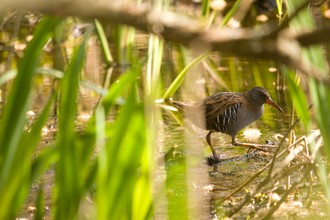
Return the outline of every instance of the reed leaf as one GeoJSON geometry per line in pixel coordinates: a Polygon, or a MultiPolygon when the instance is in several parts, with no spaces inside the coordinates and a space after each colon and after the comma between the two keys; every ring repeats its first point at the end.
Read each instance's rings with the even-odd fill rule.
{"type": "MultiPolygon", "coordinates": [[[[49,39],[55,27],[61,20],[50,16],[45,16],[41,21],[34,33],[34,37],[28,45],[24,57],[19,63],[17,76],[14,82],[1,118],[0,139],[0,211],[0,219],[14,219],[26,197],[30,184],[29,178],[30,174],[30,167],[28,164],[31,156],[31,152],[34,148],[39,136],[41,128],[40,124],[44,123],[45,118],[40,119],[38,125],[34,127],[35,137],[28,135],[24,135],[23,128],[26,121],[26,114],[29,104],[29,97],[32,79],[34,73],[41,53],[44,46],[49,39]],[[32,138],[34,141],[25,144],[29,145],[24,149],[22,141],[32,138]]],[[[43,111],[47,113],[47,108],[43,111]]]]}
{"type": "Polygon", "coordinates": [[[188,71],[197,65],[204,59],[210,55],[209,51],[208,53],[204,53],[195,59],[180,72],[179,74],[169,87],[165,93],[163,97],[164,100],[168,99],[175,93],[182,83],[188,71]]]}
{"type": "MultiPolygon", "coordinates": [[[[40,74],[45,75],[53,76],[57,78],[63,78],[63,72],[54,69],[44,68],[37,68],[35,71],[34,75],[40,74]]],[[[0,77],[0,87],[9,81],[14,79],[17,75],[18,71],[17,69],[13,69],[3,73],[0,77]]]]}
{"type": "MultiPolygon", "coordinates": [[[[184,79],[186,74],[189,70],[197,65],[203,60],[207,57],[211,55],[211,53],[210,52],[206,52],[196,58],[180,72],[176,78],[169,87],[165,93],[163,97],[164,100],[168,99],[175,93],[182,83],[184,79]]],[[[221,27],[225,26],[228,22],[234,15],[237,11],[238,10],[241,3],[241,0],[237,0],[234,5],[226,15],[220,26],[221,27]]],[[[205,4],[205,11],[207,8],[207,0],[206,0],[202,3],[205,4]]]]}
{"type": "Polygon", "coordinates": [[[220,25],[220,28],[228,24],[229,20],[233,17],[238,10],[241,4],[242,0],[236,0],[235,4],[233,6],[227,13],[222,21],[220,25]]]}
{"type": "Polygon", "coordinates": [[[102,26],[100,22],[96,19],[93,20],[96,31],[97,34],[100,41],[102,50],[105,58],[105,62],[110,65],[113,61],[112,54],[111,56],[110,48],[108,44],[107,38],[104,31],[102,26]]]}
{"type": "Polygon", "coordinates": [[[294,106],[298,116],[300,119],[304,124],[306,128],[307,129],[308,129],[310,121],[310,115],[308,110],[308,106],[306,97],[302,89],[299,84],[299,82],[296,78],[295,73],[291,70],[283,70],[283,68],[282,67],[282,72],[286,77],[288,80],[290,90],[290,94],[292,98],[295,102],[294,106]]]}
{"type": "Polygon", "coordinates": [[[44,219],[44,191],[43,193],[44,184],[42,183],[39,184],[39,189],[36,202],[36,211],[34,220],[40,220],[44,219]]]}
{"type": "MultiPolygon", "coordinates": [[[[317,124],[320,129],[324,141],[324,145],[326,146],[330,145],[330,137],[328,134],[328,130],[330,126],[330,120],[329,116],[330,106],[330,88],[322,83],[315,80],[314,78],[310,77],[308,80],[310,92],[312,98],[313,106],[316,111],[316,120],[317,124]]],[[[320,68],[324,70],[324,73],[328,72],[328,68],[320,45],[317,45],[302,49],[302,56],[301,58],[305,64],[311,63],[320,68]]],[[[292,19],[291,24],[291,29],[297,32],[305,30],[308,28],[313,30],[315,27],[313,19],[309,12],[308,8],[304,8],[306,9],[301,10],[296,17],[292,19]]],[[[320,179],[326,198],[330,201],[330,185],[329,181],[327,177],[329,171],[324,166],[320,160],[320,158],[316,158],[316,162],[318,163],[318,167],[320,179]]],[[[298,0],[292,0],[287,2],[289,14],[292,14],[300,5],[305,3],[298,0]]],[[[330,150],[328,147],[324,148],[329,159],[330,157],[330,150]]],[[[330,213],[330,204],[328,204],[328,210],[330,213]]]]}
{"type": "Polygon", "coordinates": [[[77,214],[79,208],[79,204],[81,199],[85,193],[82,179],[86,172],[86,171],[82,165],[84,163],[79,156],[80,151],[85,150],[78,148],[75,141],[76,139],[74,132],[76,113],[76,101],[79,82],[79,77],[84,64],[86,48],[86,43],[90,33],[90,31],[88,31],[81,45],[75,50],[72,58],[65,72],[64,78],[62,80],[61,84],[60,107],[60,112],[58,138],[59,155],[59,159],[56,165],[56,173],[54,193],[54,200],[56,201],[56,205],[54,209],[54,219],[74,219],[77,214]]]}
{"type": "Polygon", "coordinates": [[[204,17],[208,17],[210,12],[210,0],[203,0],[202,7],[202,14],[200,14],[204,17]]]}
{"type": "Polygon", "coordinates": [[[97,200],[98,208],[98,219],[108,219],[112,218],[117,219],[130,219],[132,214],[132,205],[133,191],[136,179],[136,171],[138,164],[141,159],[142,153],[145,146],[145,141],[144,116],[143,109],[140,104],[136,103],[135,96],[135,91],[131,89],[130,93],[127,99],[127,103],[123,107],[120,113],[117,117],[116,124],[116,129],[114,135],[106,144],[99,154],[99,171],[97,200]]]}

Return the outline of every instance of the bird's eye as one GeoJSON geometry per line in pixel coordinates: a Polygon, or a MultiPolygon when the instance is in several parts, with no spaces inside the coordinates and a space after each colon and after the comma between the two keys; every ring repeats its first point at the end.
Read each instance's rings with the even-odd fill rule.
{"type": "Polygon", "coordinates": [[[267,96],[263,93],[260,93],[260,97],[264,98],[265,97],[267,96]]]}

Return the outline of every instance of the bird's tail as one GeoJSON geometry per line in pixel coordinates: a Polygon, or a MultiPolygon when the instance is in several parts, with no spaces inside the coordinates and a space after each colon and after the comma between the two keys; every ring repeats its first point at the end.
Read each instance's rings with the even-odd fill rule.
{"type": "Polygon", "coordinates": [[[188,103],[176,101],[171,102],[178,108],[182,111],[184,112],[191,108],[193,105],[190,103],[188,103]]]}

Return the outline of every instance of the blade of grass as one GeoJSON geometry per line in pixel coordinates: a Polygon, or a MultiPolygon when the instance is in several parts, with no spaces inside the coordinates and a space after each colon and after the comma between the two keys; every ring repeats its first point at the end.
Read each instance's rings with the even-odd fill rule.
{"type": "MultiPolygon", "coordinates": [[[[10,166],[10,159],[15,155],[18,142],[20,139],[25,121],[25,114],[28,104],[28,98],[30,90],[30,86],[34,71],[43,46],[48,40],[52,30],[60,20],[50,17],[45,17],[39,25],[39,26],[36,30],[34,38],[28,46],[24,57],[19,65],[18,74],[15,80],[6,106],[2,115],[0,135],[1,150],[0,161],[0,168],[3,168],[4,161],[8,161],[8,166],[10,166]]],[[[7,171],[2,170],[0,180],[0,190],[1,190],[3,181],[4,181],[7,171]]]]}
{"type": "Polygon", "coordinates": [[[145,219],[146,212],[151,205],[151,193],[149,185],[149,176],[148,171],[145,173],[145,167],[140,165],[141,172],[137,172],[138,164],[143,164],[147,158],[141,156],[148,154],[147,153],[146,138],[145,115],[144,110],[142,105],[136,107],[136,109],[128,126],[131,128],[127,131],[126,138],[117,156],[117,160],[122,166],[122,171],[115,169],[111,178],[112,180],[110,186],[113,190],[114,197],[113,198],[116,203],[122,204],[123,210],[117,209],[118,206],[114,205],[113,208],[113,212],[119,219],[125,209],[125,205],[129,207],[128,214],[129,212],[129,218],[140,219],[145,219]],[[122,176],[122,180],[119,182],[116,181],[118,176],[122,176]],[[117,198],[121,198],[119,202],[117,198]],[[122,198],[121,195],[125,195],[122,198]]]}
{"type": "Polygon", "coordinates": [[[115,52],[116,56],[115,56],[117,63],[119,63],[121,65],[126,65],[129,60],[125,59],[130,56],[126,53],[129,51],[131,51],[131,47],[128,47],[128,45],[132,45],[131,39],[132,41],[134,37],[134,36],[132,38],[132,34],[134,35],[135,32],[134,29],[130,29],[130,28],[124,25],[120,25],[116,24],[114,30],[115,52]]]}
{"type": "MultiPolygon", "coordinates": [[[[145,147],[142,152],[143,152],[140,166],[141,174],[137,179],[133,193],[132,216],[137,216],[137,219],[146,219],[150,212],[153,212],[152,205],[152,197],[150,193],[154,187],[153,179],[149,179],[149,174],[153,174],[155,171],[155,153],[159,150],[153,146],[155,146],[155,138],[157,134],[158,126],[158,122],[162,120],[160,116],[160,109],[155,104],[155,100],[159,98],[161,83],[161,70],[163,58],[164,41],[155,35],[150,35],[149,39],[148,52],[147,71],[145,79],[145,84],[146,85],[144,92],[144,106],[145,110],[144,113],[145,139],[145,147]],[[142,204],[141,201],[145,201],[142,204]]],[[[169,1],[158,1],[156,8],[162,10],[167,10],[169,6],[169,1]]]]}
{"type": "Polygon", "coordinates": [[[278,13],[279,23],[281,24],[283,18],[282,17],[283,12],[282,9],[283,3],[282,5],[282,0],[276,0],[278,13]]]}
{"type": "Polygon", "coordinates": [[[265,87],[263,82],[262,79],[260,72],[258,68],[258,65],[256,64],[252,64],[252,70],[253,74],[254,78],[253,76],[255,83],[255,85],[263,87],[265,87]]]}
{"type": "Polygon", "coordinates": [[[127,39],[125,55],[125,59],[127,62],[131,62],[132,60],[133,45],[135,34],[135,28],[133,27],[127,27],[127,39]]]}
{"type": "Polygon", "coordinates": [[[28,108],[30,90],[32,78],[35,71],[38,60],[44,46],[49,39],[56,25],[60,22],[60,18],[54,18],[46,15],[41,21],[34,33],[34,37],[28,45],[25,54],[18,67],[18,74],[14,81],[8,100],[7,104],[4,109],[2,116],[0,132],[0,211],[0,219],[13,219],[24,201],[30,182],[30,181],[21,182],[28,177],[30,168],[26,162],[30,160],[31,155],[30,151],[34,147],[32,143],[21,151],[20,142],[28,136],[23,136],[23,129],[26,119],[26,112],[28,108]],[[26,149],[27,154],[24,153],[26,149]]]}
{"type": "Polygon", "coordinates": [[[219,85],[226,91],[230,91],[230,89],[219,73],[218,74],[217,68],[215,64],[212,60],[208,59],[205,59],[204,62],[205,67],[208,71],[210,74],[219,85]]]}
{"type": "MultiPolygon", "coordinates": [[[[176,78],[169,87],[165,93],[163,97],[163,99],[169,99],[177,90],[182,83],[184,79],[186,74],[190,69],[194,67],[198,64],[204,59],[210,55],[212,54],[208,52],[206,52],[196,58],[180,72],[176,78]]],[[[221,27],[225,26],[228,22],[230,19],[236,12],[238,10],[242,0],[237,0],[234,5],[231,9],[226,15],[220,26],[221,27]]]]}
{"type": "Polygon", "coordinates": [[[31,168],[31,176],[30,183],[32,186],[32,184],[43,172],[51,163],[55,163],[58,160],[59,154],[57,143],[57,142],[43,150],[32,163],[31,168]]]}
{"type": "Polygon", "coordinates": [[[202,7],[202,14],[200,14],[204,17],[208,17],[209,16],[210,8],[210,0],[203,0],[202,7]]]}
{"type": "Polygon", "coordinates": [[[113,61],[113,60],[109,47],[106,35],[105,34],[102,26],[100,22],[96,19],[94,19],[94,24],[98,37],[100,41],[102,50],[105,58],[105,62],[110,65],[113,61]]]}
{"type": "Polygon", "coordinates": [[[282,72],[286,77],[288,80],[290,90],[290,94],[292,98],[295,102],[295,111],[296,111],[299,118],[304,124],[306,128],[307,129],[310,122],[310,115],[308,110],[307,112],[308,107],[307,100],[305,95],[302,89],[299,85],[299,81],[294,78],[296,78],[294,72],[291,70],[284,71],[282,67],[282,72]]]}
{"type": "Polygon", "coordinates": [[[232,57],[229,60],[229,66],[230,76],[232,77],[230,77],[232,84],[233,91],[239,91],[240,86],[239,83],[236,65],[236,58],[232,57]]]}
{"type": "Polygon", "coordinates": [[[59,155],[59,159],[56,165],[56,172],[55,185],[53,197],[56,204],[54,208],[54,219],[73,219],[77,214],[79,208],[79,204],[82,197],[85,194],[83,184],[81,181],[82,176],[85,174],[86,170],[80,167],[82,163],[79,156],[80,151],[77,151],[75,144],[76,137],[74,132],[76,113],[76,101],[79,83],[79,77],[84,64],[87,40],[90,34],[90,30],[89,30],[80,46],[75,51],[66,71],[61,83],[60,108],[58,139],[59,155]]]}
{"type": "Polygon", "coordinates": [[[31,180],[31,170],[30,161],[34,150],[37,145],[40,138],[41,131],[48,117],[50,110],[52,104],[55,96],[53,96],[48,103],[41,114],[36,121],[32,128],[30,132],[24,133],[21,139],[17,150],[21,153],[15,155],[13,163],[14,165],[11,167],[10,172],[16,175],[9,175],[7,179],[5,184],[6,190],[2,195],[4,199],[7,198],[6,201],[7,208],[8,208],[18,213],[20,206],[16,206],[19,204],[22,205],[28,193],[29,188],[33,182],[31,180]],[[9,203],[12,201],[14,204],[9,203]],[[17,196],[11,196],[15,194],[17,196]]]}
{"type": "Polygon", "coordinates": [[[9,81],[13,79],[17,76],[17,70],[15,69],[11,69],[13,70],[10,70],[4,73],[0,76],[0,87],[9,81]]]}
{"type": "Polygon", "coordinates": [[[170,98],[177,90],[182,83],[188,71],[197,65],[204,59],[210,55],[210,53],[204,53],[192,61],[189,65],[187,65],[184,69],[176,78],[169,87],[163,97],[165,100],[170,98]]]}
{"type": "Polygon", "coordinates": [[[135,127],[142,123],[141,122],[132,124],[131,123],[135,118],[137,109],[134,91],[132,88],[126,102],[116,120],[116,129],[113,136],[106,144],[106,145],[99,154],[99,171],[97,200],[98,208],[98,219],[120,218],[123,219],[128,218],[131,214],[131,204],[129,204],[129,199],[133,197],[131,194],[133,189],[136,169],[137,167],[137,157],[138,159],[141,146],[138,137],[133,138],[126,134],[135,131],[135,127]],[[134,143],[133,139],[137,142],[131,146],[125,143],[129,142],[134,143]]]}
{"type": "Polygon", "coordinates": [[[125,73],[120,76],[110,88],[107,96],[103,98],[102,105],[104,106],[105,110],[105,114],[107,114],[111,106],[115,104],[118,97],[131,86],[131,84],[135,82],[137,77],[141,74],[141,70],[145,62],[144,58],[143,60],[136,64],[130,69],[125,73]]]}
{"type": "MultiPolygon", "coordinates": [[[[314,79],[310,77],[308,80],[309,82],[310,92],[315,110],[316,110],[316,121],[321,132],[324,141],[324,145],[326,146],[330,145],[330,137],[328,134],[328,130],[330,126],[330,120],[329,116],[330,106],[330,89],[322,83],[318,82],[314,79]]],[[[302,49],[302,58],[305,63],[312,62],[316,66],[324,70],[324,73],[326,73],[328,68],[327,67],[326,61],[322,52],[322,48],[318,45],[317,45],[302,49]]],[[[303,30],[315,28],[314,22],[312,17],[309,12],[309,8],[304,8],[306,9],[301,10],[296,17],[292,19],[291,24],[292,30],[298,32],[303,30]]],[[[329,181],[327,177],[329,170],[326,169],[323,164],[320,160],[320,158],[315,158],[318,165],[318,170],[320,174],[320,179],[326,198],[330,201],[330,185],[329,181]]],[[[298,7],[305,3],[298,0],[292,0],[287,2],[287,7],[289,14],[292,14],[298,7]]],[[[328,158],[330,158],[330,149],[327,147],[325,148],[328,158]]],[[[328,203],[328,212],[330,212],[330,203],[328,203]]]]}
{"type": "Polygon", "coordinates": [[[222,21],[220,25],[220,28],[228,24],[229,20],[233,17],[238,10],[241,5],[242,1],[243,0],[236,0],[235,4],[233,6],[227,13],[222,21]]]}
{"type": "Polygon", "coordinates": [[[36,209],[35,218],[33,219],[37,220],[41,220],[44,219],[44,196],[43,189],[44,185],[45,184],[41,183],[39,185],[39,190],[36,202],[36,209]]]}

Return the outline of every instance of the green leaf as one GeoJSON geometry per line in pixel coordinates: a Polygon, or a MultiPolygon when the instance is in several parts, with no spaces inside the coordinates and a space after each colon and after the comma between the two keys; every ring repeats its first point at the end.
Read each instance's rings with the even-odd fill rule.
{"type": "Polygon", "coordinates": [[[111,64],[113,62],[113,58],[112,58],[108,43],[107,38],[104,31],[102,26],[100,22],[96,19],[94,19],[94,25],[98,36],[100,41],[102,50],[105,57],[105,61],[109,64],[111,64]]]}
{"type": "Polygon", "coordinates": [[[308,108],[307,100],[303,90],[302,89],[299,85],[299,83],[297,79],[296,81],[296,76],[292,70],[288,70],[290,71],[282,71],[286,76],[288,80],[290,90],[290,94],[292,98],[293,101],[294,99],[295,111],[296,111],[299,118],[304,124],[307,129],[307,126],[310,122],[310,116],[308,108]]]}
{"type": "Polygon", "coordinates": [[[41,220],[44,219],[44,197],[43,188],[44,184],[42,183],[40,183],[39,186],[39,190],[36,202],[36,209],[35,218],[33,219],[37,220],[41,220]]]}
{"type": "Polygon", "coordinates": [[[26,113],[29,103],[29,97],[32,79],[38,63],[40,55],[44,46],[48,41],[55,27],[62,19],[49,16],[44,16],[35,31],[33,38],[27,47],[23,58],[19,63],[17,76],[13,82],[13,85],[1,118],[0,139],[0,211],[0,219],[13,219],[24,201],[29,187],[30,182],[26,179],[29,175],[29,166],[26,166],[26,162],[31,158],[31,150],[33,147],[33,142],[27,149],[19,147],[22,139],[24,134],[23,130],[26,120],[26,113]]]}
{"type": "Polygon", "coordinates": [[[168,99],[175,93],[182,83],[185,78],[186,75],[189,70],[197,65],[204,59],[210,55],[209,51],[201,55],[193,60],[190,64],[185,67],[179,74],[169,87],[163,97],[163,99],[168,99]]]}
{"type": "Polygon", "coordinates": [[[78,136],[74,133],[77,105],[76,102],[79,84],[79,77],[84,65],[87,41],[90,35],[91,30],[88,30],[81,45],[77,48],[75,50],[61,82],[60,110],[58,138],[59,156],[56,166],[56,174],[54,193],[54,197],[57,202],[54,208],[54,219],[74,219],[78,212],[80,201],[85,193],[82,179],[86,172],[82,164],[86,161],[82,161],[80,156],[79,156],[84,149],[78,148],[76,141],[78,136]]]}

